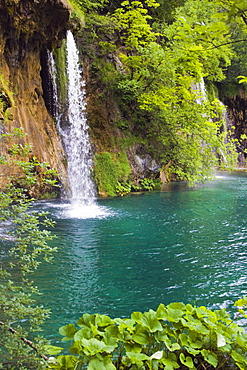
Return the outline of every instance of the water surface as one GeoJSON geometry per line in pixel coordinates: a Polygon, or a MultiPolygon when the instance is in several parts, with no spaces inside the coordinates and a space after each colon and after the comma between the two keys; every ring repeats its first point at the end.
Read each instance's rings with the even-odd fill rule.
{"type": "Polygon", "coordinates": [[[106,314],[112,317],[126,317],[136,310],[145,311],[151,308],[155,310],[160,303],[168,304],[173,301],[180,301],[205,305],[209,308],[224,307],[231,309],[233,302],[247,292],[247,178],[245,174],[222,175],[211,183],[193,188],[188,188],[185,183],[165,185],[162,191],[132,194],[126,197],[122,197],[98,200],[94,208],[80,207],[71,208],[69,204],[58,202],[38,203],[37,207],[49,210],[56,221],[55,233],[58,237],[55,242],[59,250],[52,265],[43,265],[42,271],[37,272],[36,278],[43,295],[40,299],[44,306],[52,309],[51,321],[44,328],[44,333],[58,338],[57,331],[60,326],[74,322],[85,312],[106,314]]]}

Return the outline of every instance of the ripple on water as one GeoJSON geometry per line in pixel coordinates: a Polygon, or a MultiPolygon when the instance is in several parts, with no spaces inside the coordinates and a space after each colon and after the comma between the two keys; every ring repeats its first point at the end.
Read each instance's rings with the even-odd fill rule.
{"type": "MultiPolygon", "coordinates": [[[[129,316],[132,311],[144,311],[150,308],[156,309],[159,303],[167,304],[173,301],[180,301],[215,308],[224,307],[232,309],[233,302],[247,292],[247,271],[246,267],[247,255],[247,229],[246,225],[247,207],[241,207],[247,200],[239,196],[247,192],[247,177],[241,177],[242,185],[238,186],[237,179],[231,177],[193,190],[173,188],[164,192],[154,192],[141,195],[98,200],[98,205],[87,207],[79,206],[74,207],[68,202],[50,202],[45,205],[57,221],[54,232],[59,236],[52,242],[60,248],[52,264],[37,272],[36,279],[43,293],[42,302],[47,308],[52,308],[52,326],[54,331],[61,326],[75,321],[84,313],[104,313],[114,317],[129,316]]],[[[52,332],[48,323],[48,333],[52,332]]]]}

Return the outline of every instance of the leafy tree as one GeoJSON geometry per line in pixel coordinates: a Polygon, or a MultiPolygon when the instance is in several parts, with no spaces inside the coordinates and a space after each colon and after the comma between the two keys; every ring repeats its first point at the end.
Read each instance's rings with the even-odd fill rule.
{"type": "Polygon", "coordinates": [[[119,93],[134,110],[142,110],[146,112],[146,128],[138,128],[138,122],[134,122],[134,132],[148,136],[148,140],[161,143],[159,157],[164,164],[168,178],[175,174],[176,178],[188,180],[192,183],[203,180],[209,177],[213,166],[217,164],[217,160],[213,154],[218,150],[219,155],[226,158],[229,153],[229,147],[225,146],[225,134],[220,136],[221,118],[219,102],[215,101],[210,105],[201,89],[202,78],[215,81],[221,81],[224,77],[223,70],[230,62],[232,53],[228,45],[224,45],[229,39],[227,24],[213,17],[218,11],[212,2],[187,1],[185,5],[177,11],[176,19],[173,24],[164,28],[162,34],[154,33],[148,21],[147,13],[142,13],[138,8],[138,15],[132,5],[123,2],[123,8],[114,13],[113,18],[118,17],[124,43],[119,56],[123,64],[124,73],[120,73],[117,84],[119,93]],[[136,29],[133,22],[127,22],[129,11],[134,17],[137,24],[146,25],[136,29]],[[157,42],[161,35],[163,42],[157,42]],[[143,16],[143,23],[139,20],[143,16]]]}
{"type": "MultiPolygon", "coordinates": [[[[29,276],[39,267],[42,260],[50,262],[56,249],[51,247],[48,243],[53,237],[48,228],[53,227],[53,222],[47,218],[45,213],[32,211],[33,200],[28,193],[30,189],[37,181],[46,181],[51,182],[49,169],[35,175],[34,168],[47,168],[35,159],[34,163],[26,162],[23,157],[30,152],[30,147],[15,143],[9,147],[11,164],[1,157],[1,169],[11,165],[13,171],[19,169],[20,176],[18,180],[14,177],[10,178],[4,190],[0,191],[0,241],[1,245],[0,286],[0,346],[1,350],[0,363],[4,369],[44,369],[47,358],[44,354],[44,338],[35,338],[34,334],[49,315],[49,311],[35,304],[35,296],[39,291],[29,276]]],[[[14,133],[2,135],[2,140],[7,140],[8,144],[14,138],[24,135],[19,128],[14,133]]]]}
{"type": "Polygon", "coordinates": [[[150,9],[150,12],[152,16],[154,22],[156,22],[160,24],[165,22],[167,24],[172,24],[175,18],[176,11],[179,7],[183,6],[186,1],[187,0],[157,0],[160,5],[159,7],[154,9],[150,9]]]}
{"type": "MultiPolygon", "coordinates": [[[[234,56],[231,45],[232,41],[231,14],[235,14],[241,24],[245,11],[236,11],[244,2],[230,1],[192,0],[171,2],[166,10],[167,1],[123,1],[119,7],[119,0],[105,6],[100,19],[95,17],[89,33],[93,36],[93,54],[88,57],[92,59],[92,83],[98,79],[97,87],[101,89],[101,101],[113,98],[119,104],[124,123],[120,128],[127,132],[126,124],[132,136],[140,139],[147,150],[161,162],[168,178],[186,179],[193,183],[209,178],[213,166],[222,163],[230,167],[236,158],[234,147],[231,143],[226,144],[227,133],[222,133],[222,108],[217,100],[208,103],[202,87],[202,80],[217,82],[224,80],[226,70],[234,56]],[[168,21],[164,22],[166,12],[168,21]],[[111,66],[115,64],[115,71],[111,66]]],[[[86,44],[84,50],[90,50],[86,44]]]]}
{"type": "Polygon", "coordinates": [[[228,21],[232,21],[232,19],[235,23],[237,19],[238,20],[242,21],[246,26],[247,24],[247,5],[245,0],[216,0],[216,3],[219,7],[221,12],[220,17],[225,16],[228,21]]]}
{"type": "Polygon", "coordinates": [[[148,13],[148,11],[145,7],[145,5],[149,7],[157,7],[160,5],[154,0],[145,0],[144,2],[136,1],[131,1],[127,0],[127,1],[122,2],[121,7],[117,9],[112,15],[112,19],[115,24],[116,30],[120,31],[121,43],[126,44],[127,49],[132,51],[136,49],[139,45],[146,45],[147,43],[155,40],[156,35],[153,31],[148,21],[152,18],[148,13]]]}

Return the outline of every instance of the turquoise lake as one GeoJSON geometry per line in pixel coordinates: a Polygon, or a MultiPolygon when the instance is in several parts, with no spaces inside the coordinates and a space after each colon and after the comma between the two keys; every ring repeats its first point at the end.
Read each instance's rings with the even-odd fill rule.
{"type": "Polygon", "coordinates": [[[35,208],[49,210],[52,218],[57,222],[54,231],[58,238],[53,242],[60,248],[52,265],[43,264],[41,270],[34,275],[38,285],[43,294],[39,299],[40,303],[52,310],[51,319],[44,327],[44,334],[55,341],[59,340],[58,328],[68,323],[75,323],[84,312],[106,314],[112,317],[125,317],[130,315],[132,311],[144,311],[157,308],[160,302],[166,304],[175,301],[200,305],[206,305],[209,309],[225,307],[231,311],[233,302],[247,293],[247,175],[242,173],[230,175],[220,175],[212,182],[192,188],[183,183],[166,184],[161,191],[132,194],[128,196],[106,199],[98,199],[95,205],[90,207],[72,207],[69,203],[55,201],[38,203],[35,208]]]}

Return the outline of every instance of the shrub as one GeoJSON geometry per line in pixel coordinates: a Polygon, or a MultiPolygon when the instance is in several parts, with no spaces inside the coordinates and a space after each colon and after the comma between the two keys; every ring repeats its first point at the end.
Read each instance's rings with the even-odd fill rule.
{"type": "Polygon", "coordinates": [[[131,192],[131,184],[127,183],[123,183],[117,182],[116,187],[116,193],[121,196],[122,196],[126,195],[131,192]]]}
{"type": "Polygon", "coordinates": [[[126,182],[130,173],[130,166],[125,152],[114,153],[106,152],[102,152],[100,153],[96,153],[94,161],[95,163],[94,169],[95,179],[98,189],[99,194],[102,196],[117,196],[116,187],[119,182],[126,182]]]}
{"type": "MultiPolygon", "coordinates": [[[[63,337],[63,341],[73,341],[70,349],[71,355],[61,355],[50,365],[52,369],[61,369],[116,370],[128,370],[165,369],[169,370],[178,369],[246,369],[247,363],[247,337],[243,329],[231,320],[230,316],[224,309],[212,311],[203,306],[197,307],[177,302],[165,306],[161,303],[156,311],[152,310],[143,313],[139,312],[133,312],[130,318],[119,319],[121,318],[112,319],[105,315],[93,314],[95,315],[84,314],[77,322],[77,326],[69,324],[60,328],[59,332],[63,337]]],[[[50,351],[60,351],[59,347],[53,347],[50,351]]]]}

